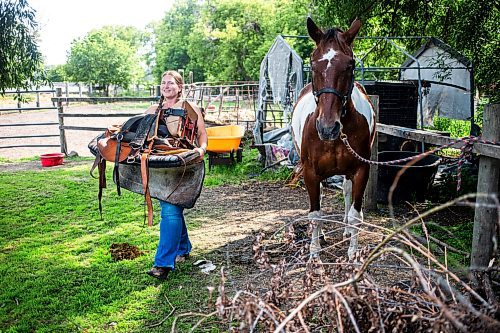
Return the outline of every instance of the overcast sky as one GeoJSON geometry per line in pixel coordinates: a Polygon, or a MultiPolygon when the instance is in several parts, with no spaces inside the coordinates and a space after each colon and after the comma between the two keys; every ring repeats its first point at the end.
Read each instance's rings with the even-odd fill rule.
{"type": "Polygon", "coordinates": [[[29,4],[36,10],[36,19],[40,27],[40,40],[38,44],[46,60],[46,65],[62,64],[66,62],[66,57],[72,41],[77,38],[85,36],[89,31],[107,25],[127,25],[143,29],[149,22],[161,20],[167,10],[169,10],[174,0],[146,0],[140,1],[122,0],[28,0],[29,4]]]}

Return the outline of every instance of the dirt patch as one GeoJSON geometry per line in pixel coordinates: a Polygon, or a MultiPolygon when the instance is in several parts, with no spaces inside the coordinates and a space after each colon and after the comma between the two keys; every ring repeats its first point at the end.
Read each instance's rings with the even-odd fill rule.
{"type": "MultiPolygon", "coordinates": [[[[270,276],[262,273],[259,269],[258,258],[255,257],[255,241],[258,236],[263,238],[261,244],[268,255],[266,259],[269,263],[277,265],[283,260],[290,262],[307,262],[309,255],[309,245],[311,234],[310,222],[307,218],[308,208],[308,199],[306,190],[302,187],[290,187],[281,182],[272,183],[268,182],[251,181],[241,185],[226,185],[215,188],[204,188],[195,208],[186,211],[186,223],[198,223],[202,225],[190,231],[190,237],[194,247],[194,253],[206,253],[206,259],[213,261],[218,267],[225,266],[230,272],[232,268],[242,274],[231,277],[232,283],[240,288],[244,288],[249,283],[260,281],[265,285],[269,282],[270,276]],[[287,239],[289,227],[293,227],[293,240],[291,244],[287,239]]],[[[331,189],[324,192],[323,203],[325,218],[323,229],[326,241],[322,245],[321,260],[326,266],[332,268],[339,263],[347,261],[347,250],[350,243],[343,238],[343,228],[344,209],[342,191],[337,189],[331,189]]],[[[377,246],[390,231],[380,232],[384,228],[392,228],[404,223],[430,208],[428,203],[426,207],[420,205],[395,207],[395,215],[398,221],[393,222],[389,217],[389,211],[386,206],[381,206],[378,212],[365,212],[365,225],[359,237],[360,256],[365,255],[377,246]]],[[[402,266],[401,260],[388,256],[371,270],[371,274],[379,283],[390,286],[411,283],[412,271],[402,266]]],[[[458,214],[446,210],[432,217],[432,222],[439,225],[441,217],[446,225],[452,215],[456,223],[473,220],[473,208],[468,210],[460,208],[458,214]]],[[[400,242],[391,242],[391,246],[401,247],[400,242]]]]}
{"type": "MultiPolygon", "coordinates": [[[[204,252],[217,251],[225,252],[231,248],[235,251],[229,251],[229,255],[239,262],[249,262],[252,255],[251,245],[254,239],[253,235],[259,231],[271,232],[298,218],[306,217],[308,208],[307,194],[302,187],[292,188],[282,183],[265,183],[257,181],[252,181],[241,185],[227,185],[215,188],[204,188],[195,208],[186,212],[187,223],[191,220],[202,223],[204,226],[191,232],[191,239],[195,247],[204,252]]],[[[334,192],[325,197],[325,208],[335,206],[339,209],[338,202],[334,203],[334,192]]]]}
{"type": "MultiPolygon", "coordinates": [[[[360,235],[357,261],[351,263],[347,259],[348,244],[342,237],[343,204],[340,190],[331,190],[324,193],[323,204],[325,214],[329,215],[324,225],[326,240],[319,258],[309,257],[310,227],[306,218],[308,209],[307,192],[301,187],[291,188],[282,183],[273,183],[253,181],[238,186],[232,185],[204,189],[195,209],[188,211],[186,217],[187,221],[202,223],[202,227],[190,231],[196,261],[199,252],[205,253],[206,259],[212,261],[218,268],[211,273],[222,276],[220,267],[224,266],[223,279],[228,297],[224,307],[229,310],[228,319],[251,326],[262,308],[268,309],[279,322],[284,319],[283,313],[289,313],[304,303],[304,299],[329,284],[339,283],[351,279],[364,262],[368,255],[390,232],[389,228],[402,224],[428,209],[430,205],[399,206],[395,208],[396,223],[389,220],[387,208],[376,213],[365,213],[365,224],[360,235]]],[[[364,279],[351,286],[337,289],[348,301],[362,332],[369,331],[374,323],[386,325],[386,331],[402,331],[410,327],[417,327],[416,331],[421,331],[442,316],[438,308],[433,306],[427,311],[429,304],[435,304],[434,300],[424,293],[421,286],[429,284],[416,279],[416,274],[398,252],[392,251],[374,260],[364,272],[364,279]],[[422,310],[429,314],[423,321],[413,315],[422,310]]],[[[310,299],[303,312],[303,322],[295,321],[296,326],[286,331],[300,331],[300,327],[308,325],[311,332],[327,330],[332,331],[339,326],[332,313],[344,313],[328,292],[324,291],[316,300],[310,299]]],[[[470,218],[472,211],[460,210],[460,214],[446,211],[433,217],[434,223],[440,223],[436,218],[453,216],[457,221],[470,218]]],[[[391,240],[386,248],[409,252],[413,250],[399,241],[391,240]]],[[[272,331],[277,326],[269,320],[261,331],[272,331]]],[[[427,267],[424,256],[415,255],[414,260],[422,260],[423,267],[427,267]]],[[[350,321],[347,316],[342,319],[343,325],[348,325],[350,321]]],[[[466,313],[463,318],[475,318],[466,313]]],[[[474,322],[467,325],[474,328],[474,322]]]]}
{"type": "Polygon", "coordinates": [[[127,243],[112,243],[109,250],[111,256],[114,261],[128,260],[132,260],[138,257],[143,254],[143,252],[139,250],[140,249],[136,246],[131,245],[127,243]]]}

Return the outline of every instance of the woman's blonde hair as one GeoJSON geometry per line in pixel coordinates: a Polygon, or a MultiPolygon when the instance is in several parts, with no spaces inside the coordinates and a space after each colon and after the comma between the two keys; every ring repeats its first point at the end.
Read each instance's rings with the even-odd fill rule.
{"type": "Polygon", "coordinates": [[[174,70],[168,70],[164,72],[161,77],[162,79],[165,75],[169,75],[173,77],[176,83],[176,84],[180,86],[180,91],[179,89],[178,97],[181,97],[183,88],[184,82],[183,78],[180,73],[174,70]]]}

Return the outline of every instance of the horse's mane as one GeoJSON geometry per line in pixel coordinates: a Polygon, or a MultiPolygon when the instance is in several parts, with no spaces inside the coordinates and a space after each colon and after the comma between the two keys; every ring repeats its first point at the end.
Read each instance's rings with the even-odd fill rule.
{"type": "Polygon", "coordinates": [[[329,40],[334,39],[338,41],[338,35],[339,31],[341,34],[343,31],[338,28],[330,28],[332,29],[328,29],[324,34],[323,40],[329,40]]]}
{"type": "Polygon", "coordinates": [[[344,31],[338,28],[331,28],[326,31],[323,36],[322,41],[324,42],[328,42],[333,40],[340,46],[342,50],[345,54],[349,54],[353,51],[347,46],[345,42],[340,40],[338,35],[339,33],[343,33],[344,31]]]}

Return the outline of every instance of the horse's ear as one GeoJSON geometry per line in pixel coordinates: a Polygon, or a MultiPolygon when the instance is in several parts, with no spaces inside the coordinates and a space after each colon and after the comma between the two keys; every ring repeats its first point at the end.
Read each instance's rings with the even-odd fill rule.
{"type": "Polygon", "coordinates": [[[345,40],[348,45],[352,45],[352,44],[360,29],[362,24],[360,20],[356,18],[352,23],[350,28],[345,32],[344,31],[344,36],[345,40]]]}
{"type": "Polygon", "coordinates": [[[311,17],[308,17],[307,20],[307,28],[309,36],[314,40],[317,45],[323,37],[323,33],[321,29],[315,24],[311,17]]]}

